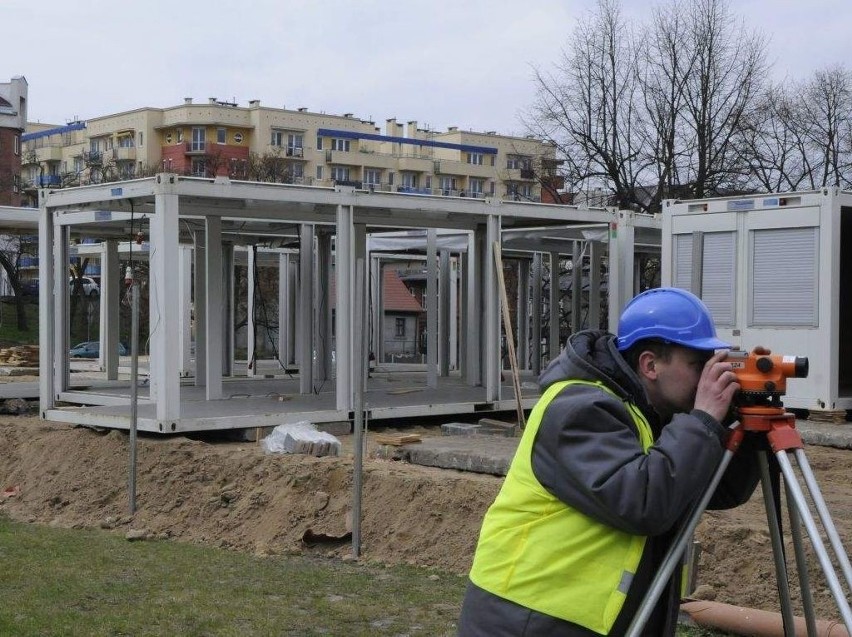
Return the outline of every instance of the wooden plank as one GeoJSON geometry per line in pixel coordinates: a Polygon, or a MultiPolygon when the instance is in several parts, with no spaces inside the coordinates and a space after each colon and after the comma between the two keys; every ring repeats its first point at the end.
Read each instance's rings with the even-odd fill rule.
{"type": "Polygon", "coordinates": [[[504,278],[500,244],[496,240],[493,245],[494,256],[499,288],[503,320],[507,343],[516,402],[516,407],[518,418],[518,424],[521,429],[525,429],[525,417],[523,409],[519,373],[515,351],[514,339],[510,313],[504,278]]]}
{"type": "Polygon", "coordinates": [[[375,437],[376,442],[379,444],[396,446],[400,446],[406,444],[418,443],[422,441],[420,434],[377,434],[375,437]]]}

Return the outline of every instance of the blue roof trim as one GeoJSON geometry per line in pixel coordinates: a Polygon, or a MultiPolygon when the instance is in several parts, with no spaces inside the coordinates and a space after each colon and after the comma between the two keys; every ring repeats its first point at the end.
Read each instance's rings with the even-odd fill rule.
{"type": "Polygon", "coordinates": [[[21,141],[23,142],[49,136],[85,129],[87,124],[84,122],[76,122],[71,124],[64,126],[49,129],[33,133],[28,133],[21,136],[21,141]]]}
{"type": "Polygon", "coordinates": [[[497,154],[499,149],[491,147],[469,145],[418,139],[394,136],[364,133],[359,132],[324,128],[320,128],[316,131],[318,136],[354,139],[363,139],[382,142],[389,142],[448,149],[487,154],[497,154]]]}

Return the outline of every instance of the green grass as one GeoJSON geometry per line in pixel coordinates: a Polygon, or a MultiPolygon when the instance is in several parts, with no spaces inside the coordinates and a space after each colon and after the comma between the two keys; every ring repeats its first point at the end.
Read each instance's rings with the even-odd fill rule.
{"type": "MultiPolygon", "coordinates": [[[[28,330],[17,330],[17,315],[14,297],[4,297],[0,302],[0,346],[11,346],[29,344],[39,344],[39,308],[37,299],[33,297],[27,297],[25,308],[28,330]]],[[[70,335],[69,339],[72,346],[79,342],[94,340],[99,340],[99,308],[96,300],[83,298],[80,305],[75,314],[75,319],[70,328],[70,335]]]]}
{"type": "Polygon", "coordinates": [[[121,636],[380,635],[453,635],[465,582],[464,578],[415,568],[366,565],[306,557],[259,557],[207,547],[166,541],[128,542],[123,537],[99,531],[57,529],[14,523],[0,517],[0,635],[31,636],[121,636]]]}
{"type": "Polygon", "coordinates": [[[17,330],[17,318],[14,297],[0,300],[0,344],[6,346],[28,344],[37,344],[39,339],[38,335],[39,325],[38,304],[34,302],[26,302],[26,312],[28,327],[26,331],[17,330]]]}
{"type": "MultiPolygon", "coordinates": [[[[101,531],[58,529],[12,522],[0,516],[0,635],[51,637],[95,636],[173,637],[280,635],[309,636],[453,635],[466,580],[456,575],[409,567],[386,567],[299,556],[261,558],[242,553],[170,541],[127,542],[122,536],[101,531]]],[[[682,637],[708,637],[722,634],[681,625],[677,634],[682,637]]]]}

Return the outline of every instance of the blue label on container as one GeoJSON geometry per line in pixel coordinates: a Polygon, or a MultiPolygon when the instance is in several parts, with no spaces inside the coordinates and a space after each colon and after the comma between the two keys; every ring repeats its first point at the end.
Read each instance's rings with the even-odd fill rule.
{"type": "Polygon", "coordinates": [[[734,211],[751,210],[755,208],[755,202],[752,198],[747,200],[735,200],[727,202],[727,211],[734,211]]]}

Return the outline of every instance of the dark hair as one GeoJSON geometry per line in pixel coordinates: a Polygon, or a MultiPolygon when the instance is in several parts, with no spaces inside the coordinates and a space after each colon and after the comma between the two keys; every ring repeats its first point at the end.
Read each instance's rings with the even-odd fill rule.
{"type": "Polygon", "coordinates": [[[636,341],[633,345],[622,353],[623,358],[635,372],[638,368],[639,358],[644,351],[651,351],[656,357],[665,361],[669,361],[675,348],[683,347],[667,341],[663,341],[658,339],[649,338],[636,341]]]}

